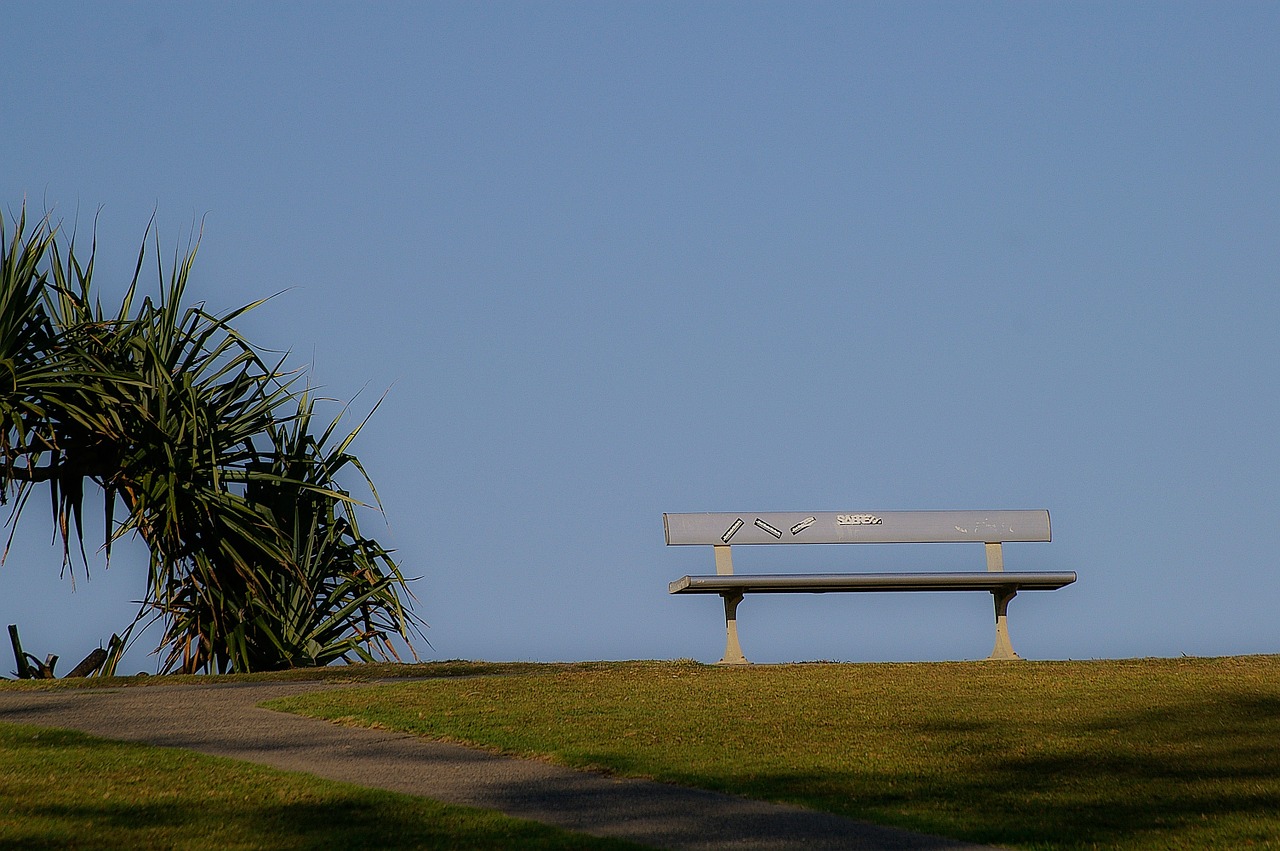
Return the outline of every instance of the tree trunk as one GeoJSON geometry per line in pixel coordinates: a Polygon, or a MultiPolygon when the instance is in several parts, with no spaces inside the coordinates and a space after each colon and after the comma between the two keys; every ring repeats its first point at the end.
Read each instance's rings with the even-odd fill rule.
{"type": "Polygon", "coordinates": [[[8,629],[15,656],[17,667],[16,676],[20,679],[29,679],[33,677],[26,655],[22,649],[18,632],[16,625],[10,624],[8,629]]]}

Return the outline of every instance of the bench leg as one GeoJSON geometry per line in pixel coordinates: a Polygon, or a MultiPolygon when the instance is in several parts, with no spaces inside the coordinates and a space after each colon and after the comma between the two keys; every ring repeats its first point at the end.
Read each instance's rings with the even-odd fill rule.
{"type": "Polygon", "coordinates": [[[992,591],[995,608],[996,632],[994,648],[988,660],[1015,660],[1020,658],[1013,649],[1010,639],[1007,624],[1007,608],[1009,603],[1016,595],[1016,590],[1009,590],[992,591]]]}
{"type": "Polygon", "coordinates": [[[743,599],[743,595],[739,593],[721,595],[724,602],[726,625],[726,646],[724,656],[718,664],[733,664],[742,665],[749,664],[742,652],[738,638],[736,612],[739,604],[743,599]]]}

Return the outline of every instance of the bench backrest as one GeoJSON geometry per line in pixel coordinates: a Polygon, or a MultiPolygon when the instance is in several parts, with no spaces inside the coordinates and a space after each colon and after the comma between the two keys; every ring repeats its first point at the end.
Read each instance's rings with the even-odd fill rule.
{"type": "Polygon", "coordinates": [[[809,543],[940,543],[965,542],[990,543],[1017,542],[1046,542],[1050,540],[1050,523],[1048,510],[1003,510],[988,511],[793,512],[695,513],[663,514],[667,545],[714,545],[809,543]]]}
{"type": "Polygon", "coordinates": [[[1003,542],[1050,542],[1050,524],[1048,510],[1005,510],[1001,511],[941,511],[692,513],[663,515],[667,545],[713,545],[717,574],[733,574],[731,546],[740,544],[839,543],[947,543],[972,542],[985,544],[987,571],[1003,572],[1003,542]]]}

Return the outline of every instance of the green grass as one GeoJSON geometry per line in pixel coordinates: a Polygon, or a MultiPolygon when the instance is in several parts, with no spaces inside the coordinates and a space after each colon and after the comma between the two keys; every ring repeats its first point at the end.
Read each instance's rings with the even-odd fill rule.
{"type": "Polygon", "coordinates": [[[1059,662],[797,665],[726,668],[684,663],[632,663],[528,669],[499,676],[443,679],[310,694],[271,702],[270,706],[351,723],[377,725],[519,754],[548,756],[558,762],[775,800],[960,838],[1030,849],[1280,847],[1280,656],[1201,659],[1059,662]]]}
{"type": "Polygon", "coordinates": [[[79,733],[0,723],[0,848],[385,849],[624,849],[638,846],[576,834],[490,812],[358,787],[190,752],[96,739],[79,733]]]}

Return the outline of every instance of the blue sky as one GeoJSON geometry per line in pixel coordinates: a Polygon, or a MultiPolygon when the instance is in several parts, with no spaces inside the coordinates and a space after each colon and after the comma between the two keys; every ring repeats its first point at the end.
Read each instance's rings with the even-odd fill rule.
{"type": "MultiPolygon", "coordinates": [[[[242,323],[248,336],[310,367],[313,382],[361,413],[388,394],[356,446],[387,508],[367,529],[398,551],[430,628],[426,659],[719,658],[723,642],[718,599],[668,596],[669,580],[713,569],[710,551],[663,546],[663,511],[1049,508],[1055,541],[1006,547],[1008,569],[1077,570],[1080,581],[1061,592],[1022,594],[1010,607],[1015,648],[1033,659],[1280,653],[1276,442],[1280,240],[1280,7],[1267,3],[897,3],[11,4],[2,13],[0,208],[44,212],[98,234],[100,284],[122,288],[152,212],[166,248],[203,229],[192,294],[223,310],[284,290],[242,323]]],[[[743,649],[756,661],[983,658],[991,647],[990,598],[982,594],[755,596],[741,606],[743,649]]],[[[0,624],[19,623],[28,651],[61,654],[63,670],[128,622],[143,582],[138,550],[116,552],[110,568],[62,578],[47,524],[33,513],[0,571],[0,624]]],[[[981,547],[767,547],[734,555],[739,570],[981,569],[981,547]]],[[[141,644],[129,664],[155,668],[141,644]]]]}

